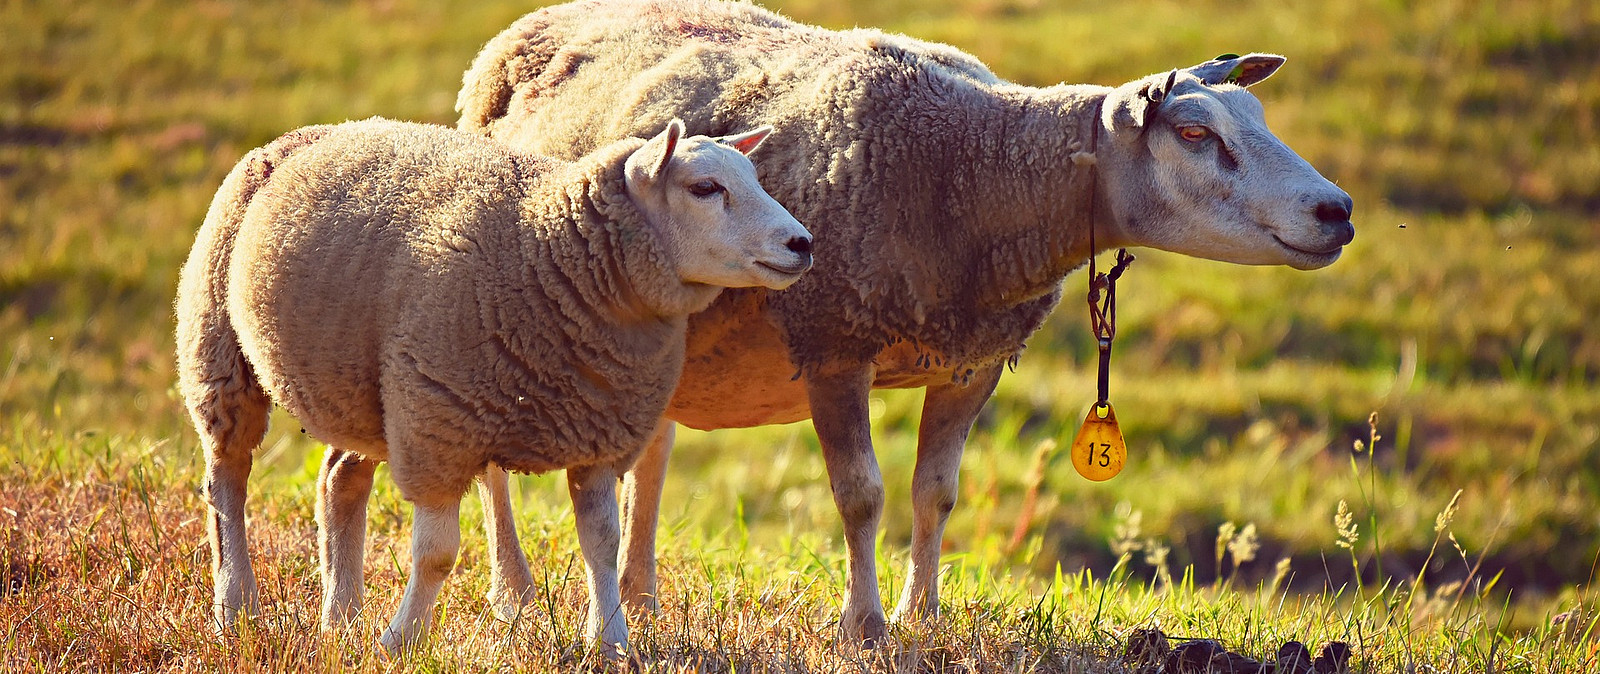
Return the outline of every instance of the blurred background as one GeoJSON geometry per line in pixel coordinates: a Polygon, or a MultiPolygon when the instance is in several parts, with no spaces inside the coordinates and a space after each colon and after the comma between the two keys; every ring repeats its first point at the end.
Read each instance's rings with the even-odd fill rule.
{"type": "MultiPolygon", "coordinates": [[[[1020,84],[1117,83],[1235,51],[1284,53],[1288,65],[1254,90],[1278,136],[1354,197],[1357,238],[1339,263],[1318,272],[1232,266],[1143,250],[1121,285],[1121,324],[1110,389],[1130,447],[1127,470],[1106,484],[1082,481],[1062,453],[1094,395],[1093,347],[1081,298],[1084,274],[1068,276],[1064,302],[987,405],[965,453],[961,499],[945,539],[948,559],[1040,574],[1117,565],[1142,577],[1191,572],[1198,581],[1280,579],[1292,588],[1317,592],[1352,581],[1427,579],[1437,586],[1462,581],[1530,607],[1527,618],[1580,601],[1596,567],[1600,524],[1600,4],[1587,1],[1198,0],[1121,3],[1027,0],[799,1],[763,3],[796,19],[831,27],[873,26],[961,47],[1020,84]],[[1342,500],[1351,519],[1342,532],[1334,523],[1342,500]]],[[[172,300],[179,268],[216,187],[243,153],[297,126],[377,116],[451,124],[460,77],[481,44],[538,3],[149,0],[69,3],[10,0],[0,4],[0,438],[0,486],[54,480],[72,456],[135,452],[197,489],[200,450],[173,387],[172,300]]],[[[664,530],[709,547],[840,549],[837,518],[810,423],[740,431],[680,432],[664,507],[664,530]]],[[[903,572],[920,391],[887,391],[874,395],[875,437],[889,492],[885,517],[886,588],[903,572]]],[[[310,520],[319,449],[280,415],[256,465],[256,489],[310,520]]],[[[518,478],[524,522],[558,517],[567,504],[560,476],[518,478]]],[[[400,528],[410,511],[381,479],[373,529],[400,528]]]]}

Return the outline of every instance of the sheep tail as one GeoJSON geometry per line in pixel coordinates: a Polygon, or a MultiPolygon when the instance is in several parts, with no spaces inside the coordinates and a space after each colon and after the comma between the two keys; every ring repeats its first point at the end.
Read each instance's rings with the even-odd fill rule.
{"type": "Polygon", "coordinates": [[[176,302],[177,330],[177,365],[180,390],[207,450],[228,453],[242,448],[248,453],[264,436],[271,402],[242,351],[227,306],[229,264],[238,232],[254,196],[269,180],[275,168],[293,152],[323,137],[330,127],[308,127],[290,133],[246,155],[228,175],[213,200],[182,272],[176,302]]]}

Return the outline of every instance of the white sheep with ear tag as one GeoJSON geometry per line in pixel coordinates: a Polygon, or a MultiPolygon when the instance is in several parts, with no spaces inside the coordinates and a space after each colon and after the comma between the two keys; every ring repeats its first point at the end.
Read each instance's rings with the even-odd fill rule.
{"type": "MultiPolygon", "coordinates": [[[[887,634],[874,560],[885,491],[871,440],[867,400],[873,388],[927,388],[912,486],[911,564],[896,616],[910,620],[937,614],[941,535],[959,493],[960,457],[970,428],[1001,374],[1057,303],[1063,279],[1090,256],[1089,230],[1096,227],[1098,248],[1145,246],[1222,261],[1316,269],[1333,263],[1353,237],[1350,197],[1279,141],[1266,126],[1259,101],[1246,89],[1276,72],[1284,58],[1265,54],[1231,55],[1110,87],[1081,84],[1033,87],[1007,82],[960,50],[870,29],[835,31],[803,25],[748,3],[647,0],[616,4],[568,3],[530,13],[489,41],[466,73],[458,101],[460,127],[538,152],[574,153],[679,116],[693,129],[712,131],[771,123],[759,175],[769,191],[817,233],[817,268],[787,291],[742,290],[726,293],[691,321],[685,374],[653,441],[625,486],[630,515],[622,584],[630,602],[655,603],[654,526],[675,423],[703,430],[814,420],[850,561],[842,630],[872,641],[887,634]]],[[[492,519],[507,520],[505,503],[491,502],[492,519]]]]}

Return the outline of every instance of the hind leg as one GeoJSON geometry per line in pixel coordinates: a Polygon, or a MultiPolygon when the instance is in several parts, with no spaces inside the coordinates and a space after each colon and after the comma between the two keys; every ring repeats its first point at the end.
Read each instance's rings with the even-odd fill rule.
{"type": "Polygon", "coordinates": [[[512,515],[513,509],[510,501],[508,475],[499,465],[489,463],[479,485],[480,498],[483,503],[491,573],[488,600],[497,617],[510,623],[521,611],[521,606],[532,597],[533,581],[527,559],[520,546],[512,515]]]}
{"type": "Polygon", "coordinates": [[[622,487],[622,520],[624,526],[620,559],[622,599],[627,605],[655,612],[659,607],[657,592],[657,564],[655,554],[655,541],[662,494],[667,468],[675,437],[675,423],[663,416],[637,463],[625,474],[622,487]]]}
{"type": "Polygon", "coordinates": [[[249,557],[245,517],[246,484],[252,467],[252,452],[265,436],[270,404],[259,389],[228,397],[221,391],[214,392],[192,410],[207,460],[204,491],[209,508],[208,536],[212,557],[212,575],[214,584],[213,611],[216,629],[224,632],[233,626],[241,613],[256,614],[260,608],[256,580],[249,557]]]}
{"type": "Polygon", "coordinates": [[[316,513],[319,531],[319,558],[323,583],[322,628],[331,630],[345,625],[360,612],[363,589],[363,562],[367,508],[377,461],[365,459],[354,453],[328,447],[317,481],[318,496],[316,513]]]}
{"type": "Polygon", "coordinates": [[[910,621],[939,615],[939,571],[940,551],[944,529],[958,498],[959,470],[965,443],[974,421],[996,386],[1002,368],[997,365],[973,376],[969,385],[962,386],[951,383],[927,386],[912,482],[913,520],[910,565],[900,603],[894,614],[896,621],[910,621]]]}

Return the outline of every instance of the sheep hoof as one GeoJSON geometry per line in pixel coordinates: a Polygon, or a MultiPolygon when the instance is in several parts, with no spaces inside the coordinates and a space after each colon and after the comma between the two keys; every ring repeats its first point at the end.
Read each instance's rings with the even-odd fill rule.
{"type": "Polygon", "coordinates": [[[882,613],[875,612],[862,615],[853,619],[848,616],[842,621],[842,642],[858,641],[862,650],[872,650],[887,644],[887,625],[882,613]]]}
{"type": "Polygon", "coordinates": [[[531,589],[519,592],[508,589],[490,590],[487,596],[487,600],[496,619],[505,623],[514,623],[520,620],[525,620],[531,613],[530,608],[532,604],[533,594],[531,589]]]}
{"type": "Polygon", "coordinates": [[[391,629],[386,629],[382,634],[379,639],[380,652],[390,658],[397,657],[406,646],[406,642],[403,637],[398,631],[391,629]]]}
{"type": "Polygon", "coordinates": [[[868,617],[863,625],[861,634],[862,640],[863,649],[873,649],[887,645],[887,626],[881,614],[868,617]]]}
{"type": "Polygon", "coordinates": [[[511,624],[517,623],[525,614],[522,603],[514,602],[497,601],[491,597],[490,602],[491,610],[496,619],[501,622],[511,624]]]}
{"type": "Polygon", "coordinates": [[[660,610],[659,602],[653,594],[638,593],[627,597],[624,601],[624,605],[636,612],[651,615],[658,614],[660,610]]]}
{"type": "Polygon", "coordinates": [[[601,654],[606,660],[611,662],[624,661],[628,660],[628,645],[625,639],[621,641],[605,643],[601,644],[599,650],[601,654]]]}
{"type": "Polygon", "coordinates": [[[379,644],[386,655],[390,657],[399,657],[405,652],[415,648],[426,639],[429,629],[428,623],[424,621],[412,621],[402,627],[397,621],[388,626],[379,637],[379,644]]]}
{"type": "Polygon", "coordinates": [[[659,612],[659,604],[656,594],[656,580],[653,573],[646,580],[628,576],[625,572],[621,584],[621,592],[623,604],[633,610],[654,614],[659,612]]]}
{"type": "Polygon", "coordinates": [[[530,594],[519,601],[504,598],[490,601],[491,612],[499,622],[509,624],[528,623],[538,612],[530,594]]]}
{"type": "Polygon", "coordinates": [[[258,599],[254,595],[245,597],[241,606],[233,606],[225,604],[217,604],[214,611],[212,623],[213,632],[218,636],[229,636],[237,634],[240,623],[260,615],[261,611],[258,599]]]}

